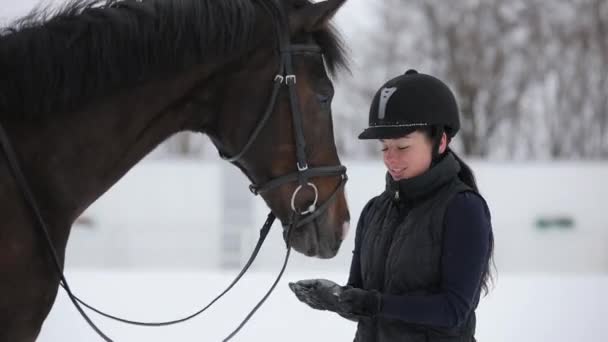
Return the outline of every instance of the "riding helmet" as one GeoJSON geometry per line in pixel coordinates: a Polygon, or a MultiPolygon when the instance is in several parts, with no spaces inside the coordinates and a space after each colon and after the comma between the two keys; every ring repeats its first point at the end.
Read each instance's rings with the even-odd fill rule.
{"type": "Polygon", "coordinates": [[[440,80],[432,76],[420,73],[415,70],[408,70],[405,74],[392,79],[386,83],[377,91],[372,102],[369,114],[369,127],[359,135],[359,139],[392,139],[404,136],[423,126],[439,125],[444,127],[446,133],[450,138],[456,135],[460,127],[459,112],[457,103],[454,95],[447,85],[440,80]]]}

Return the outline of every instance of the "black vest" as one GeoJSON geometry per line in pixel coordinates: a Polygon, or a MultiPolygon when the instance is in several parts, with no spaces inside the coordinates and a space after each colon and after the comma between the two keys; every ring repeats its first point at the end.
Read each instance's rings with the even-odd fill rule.
{"type": "MultiPolygon", "coordinates": [[[[450,201],[456,194],[473,190],[459,179],[457,175],[460,170],[460,166],[452,154],[448,153],[439,163],[420,176],[395,182],[387,173],[387,186],[384,192],[370,201],[362,213],[362,229],[357,233],[362,235],[360,241],[360,257],[363,288],[393,295],[406,294],[420,295],[437,293],[440,287],[443,222],[445,211],[450,201]]],[[[475,315],[473,310],[462,325],[454,329],[448,329],[410,324],[401,321],[379,317],[360,319],[355,340],[357,342],[469,342],[474,341],[475,315]]]]}

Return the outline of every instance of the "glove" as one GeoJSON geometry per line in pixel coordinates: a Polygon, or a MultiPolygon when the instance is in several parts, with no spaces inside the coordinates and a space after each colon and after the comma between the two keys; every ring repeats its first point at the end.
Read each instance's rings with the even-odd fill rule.
{"type": "Polygon", "coordinates": [[[339,308],[338,298],[342,290],[341,286],[329,280],[323,279],[310,279],[308,280],[301,280],[295,283],[289,283],[289,287],[295,294],[298,299],[312,308],[319,310],[325,310],[337,312],[339,308]]]}
{"type": "Polygon", "coordinates": [[[377,315],[381,310],[381,304],[382,302],[380,293],[374,290],[370,291],[357,288],[349,287],[343,289],[340,294],[338,299],[340,312],[356,316],[364,316],[369,317],[377,315]]]}

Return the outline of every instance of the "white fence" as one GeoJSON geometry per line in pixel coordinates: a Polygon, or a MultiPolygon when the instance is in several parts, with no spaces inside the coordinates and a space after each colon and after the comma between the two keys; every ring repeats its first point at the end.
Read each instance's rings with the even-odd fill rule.
{"type": "MultiPolygon", "coordinates": [[[[263,200],[248,193],[246,177],[230,164],[219,162],[177,161],[145,161],[136,167],[107,193],[87,210],[73,230],[68,247],[67,267],[198,269],[239,266],[247,258],[257,239],[258,230],[265,219],[267,209],[263,200]]],[[[608,219],[605,215],[605,199],[608,195],[608,163],[507,164],[482,162],[472,162],[480,188],[491,206],[496,244],[496,263],[500,272],[559,272],[608,273],[608,219]]],[[[316,260],[295,254],[290,267],[306,269],[340,270],[348,267],[354,236],[354,229],[360,210],[369,198],[384,188],[384,170],[381,161],[346,161],[350,180],[346,188],[352,219],[352,230],[336,258],[329,260],[316,260]]],[[[279,224],[276,223],[254,267],[264,269],[279,268],[284,250],[279,224]]]]}

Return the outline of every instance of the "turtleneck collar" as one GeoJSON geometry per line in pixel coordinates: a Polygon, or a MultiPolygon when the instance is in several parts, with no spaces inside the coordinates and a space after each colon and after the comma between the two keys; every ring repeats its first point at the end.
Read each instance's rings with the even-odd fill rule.
{"type": "Polygon", "coordinates": [[[411,178],[397,181],[393,180],[392,176],[387,172],[386,177],[386,190],[392,194],[393,198],[410,202],[424,198],[431,194],[437,189],[454,179],[460,170],[460,165],[451,152],[449,152],[441,160],[421,175],[411,178]]]}

